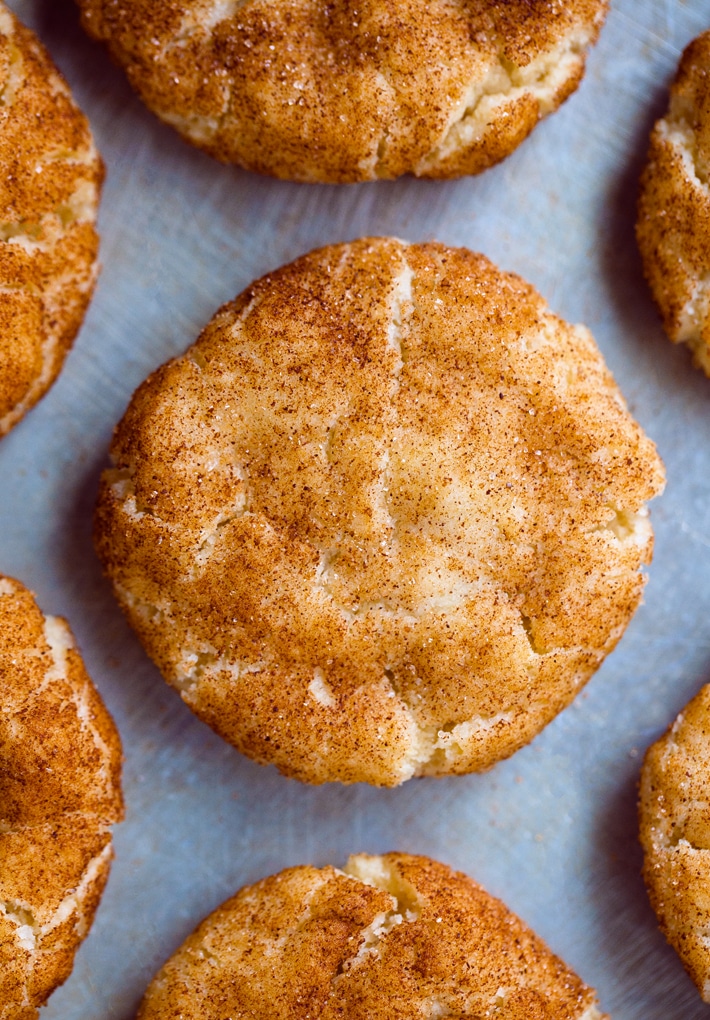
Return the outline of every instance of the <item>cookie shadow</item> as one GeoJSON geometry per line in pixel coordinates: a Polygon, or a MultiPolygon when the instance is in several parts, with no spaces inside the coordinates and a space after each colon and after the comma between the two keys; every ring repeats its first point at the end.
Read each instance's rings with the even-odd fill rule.
{"type": "Polygon", "coordinates": [[[636,240],[636,219],[641,175],[646,163],[650,134],[654,124],[666,111],[668,103],[668,83],[661,83],[650,97],[643,116],[635,127],[629,149],[630,155],[622,172],[613,181],[606,202],[608,220],[600,253],[600,268],[618,321],[624,331],[625,339],[644,369],[661,389],[678,391],[688,387],[704,389],[702,373],[693,367],[690,354],[685,345],[672,345],[664,331],[645,276],[640,252],[636,240]]]}
{"type": "Polygon", "coordinates": [[[76,610],[70,622],[90,674],[115,715],[125,716],[136,696],[144,703],[153,699],[153,688],[165,686],[156,669],[152,666],[118,606],[94,548],[93,537],[93,520],[101,473],[108,464],[107,443],[96,443],[93,457],[81,474],[77,474],[75,488],[55,535],[56,567],[62,589],[76,610]],[[112,683],[112,677],[131,673],[130,683],[112,683]]]}
{"type": "Polygon", "coordinates": [[[596,826],[597,836],[592,869],[596,871],[594,886],[604,892],[598,898],[594,921],[598,928],[596,943],[599,947],[602,972],[612,975],[617,1000],[603,1004],[616,1016],[629,1020],[664,1020],[668,1017],[682,1017],[686,1020],[707,1020],[708,1011],[685,972],[677,955],[664,939],[647,896],[641,872],[643,857],[638,835],[637,799],[638,795],[638,776],[642,761],[642,755],[635,759],[637,767],[619,783],[596,826]]]}
{"type": "Polygon", "coordinates": [[[81,26],[79,9],[75,0],[44,0],[37,5],[33,26],[41,40],[65,74],[71,73],[72,88],[77,87],[82,91],[89,92],[97,88],[103,92],[109,91],[104,80],[106,76],[110,77],[110,90],[118,89],[124,99],[132,98],[133,94],[119,69],[113,65],[105,49],[97,42],[90,38],[81,26]]]}

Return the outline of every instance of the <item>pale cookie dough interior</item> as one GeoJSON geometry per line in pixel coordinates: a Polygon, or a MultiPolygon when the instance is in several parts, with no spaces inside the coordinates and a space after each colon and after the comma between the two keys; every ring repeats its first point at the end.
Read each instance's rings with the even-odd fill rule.
{"type": "Polygon", "coordinates": [[[705,1001],[710,1002],[710,843],[710,687],[708,684],[683,710],[667,733],[647,751],[642,772],[640,792],[640,825],[641,841],[645,852],[644,875],[651,902],[659,919],[661,929],[678,954],[705,1001]]]}
{"type": "Polygon", "coordinates": [[[306,781],[342,780],[394,785],[414,775],[440,775],[486,769],[527,742],[571,700],[616,642],[642,596],[640,565],[650,557],[653,538],[644,503],[663,487],[663,471],[654,447],[631,417],[588,331],[560,321],[530,286],[469,251],[370,238],[315,252],[260,280],[219,312],[189,352],[160,368],[136,393],[111,447],[115,465],[103,478],[96,522],[97,548],[122,606],[153,659],[198,715],[246,754],[306,781]]]}
{"type": "Polygon", "coordinates": [[[352,856],[345,869],[295,867],[241,890],[206,919],[160,971],[148,989],[137,1020],[168,1020],[182,1015],[195,1020],[217,1020],[227,1016],[248,1016],[258,1020],[381,1020],[434,1020],[446,1017],[495,1018],[515,1020],[604,1020],[595,1005],[595,995],[523,922],[468,877],[430,859],[395,853],[380,857],[352,856]]]}
{"type": "Polygon", "coordinates": [[[98,236],[94,227],[103,172],[85,117],[77,108],[66,85],[36,37],[0,1],[0,436],[6,433],[45,392],[55,378],[81,324],[97,275],[98,236]]]}
{"type": "Polygon", "coordinates": [[[687,344],[697,364],[710,376],[710,34],[709,30],[692,42],[683,54],[671,91],[669,111],[653,128],[646,169],[642,178],[637,233],[646,275],[669,337],[674,342],[687,344]]]}
{"type": "Polygon", "coordinates": [[[586,50],[596,39],[607,10],[607,0],[573,0],[564,4],[533,0],[364,0],[355,6],[347,0],[325,4],[317,0],[166,0],[158,5],[144,0],[78,0],[86,30],[105,43],[147,105],[190,140],[221,160],[280,177],[306,181],[342,182],[395,177],[405,173],[442,178],[479,172],[509,154],[545,115],[552,111],[576,88],[583,74],[586,50]]]}
{"type": "Polygon", "coordinates": [[[112,855],[110,828],[123,814],[120,780],[121,749],[115,728],[84,668],[65,621],[42,615],[30,593],[17,582],[0,576],[0,920],[0,1020],[37,1020],[39,1007],[71,971],[75,951],[87,933],[107,879],[112,855]]]}

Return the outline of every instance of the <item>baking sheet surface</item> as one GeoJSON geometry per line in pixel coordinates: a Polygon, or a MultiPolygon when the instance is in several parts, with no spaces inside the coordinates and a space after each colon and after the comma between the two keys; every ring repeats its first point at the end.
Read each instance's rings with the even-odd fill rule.
{"type": "Polygon", "coordinates": [[[443,183],[408,179],[339,188],[282,183],[221,166],[189,147],[144,109],[100,48],[83,36],[71,0],[10,0],[10,5],[43,38],[89,116],[108,171],[101,216],[103,271],[88,318],[58,382],[37,408],[0,444],[0,571],[19,577],[35,591],[44,610],[68,617],[92,675],[123,735],[127,819],[115,832],[116,861],[92,932],[78,953],[73,974],[43,1013],[44,1020],[130,1020],[153,972],[204,915],[242,885],[296,863],[342,864],[350,852],[398,849],[429,854],[470,874],[514,909],[597,991],[614,1020],[695,1020],[710,1015],[657,929],[641,880],[636,828],[636,784],[642,754],[710,675],[710,382],[663,335],[641,273],[633,232],[636,187],[651,125],[665,107],[667,87],[683,46],[710,23],[708,0],[615,0],[579,91],[505,162],[477,178],[443,183]],[[309,788],[241,757],[199,722],[160,678],[120,615],[91,548],[91,513],[111,433],[133,391],[151,369],[186,348],[217,308],[257,277],[316,246],[367,234],[393,234],[414,242],[432,238],[478,250],[534,283],[558,314],[590,326],[634,413],[658,445],[669,475],[666,493],[651,507],[657,547],[644,602],[622,641],[576,702],[528,747],[484,776],[412,781],[391,792],[361,786],[309,788]]]}

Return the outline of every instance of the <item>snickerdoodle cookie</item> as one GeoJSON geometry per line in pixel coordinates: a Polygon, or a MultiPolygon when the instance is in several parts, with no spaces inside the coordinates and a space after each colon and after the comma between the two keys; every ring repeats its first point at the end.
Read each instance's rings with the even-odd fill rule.
{"type": "Polygon", "coordinates": [[[263,278],[219,311],[190,350],[158,370],[138,389],[114,437],[111,469],[103,476],[96,521],[97,547],[120,603],[152,658],[196,713],[243,752],[302,780],[396,784],[414,775],[440,775],[485,769],[526,743],[570,701],[618,640],[640,599],[644,580],[639,568],[651,555],[652,534],[644,503],[663,487],[663,470],[653,445],[630,416],[590,334],[555,317],[532,287],[469,251],[372,238],[318,250],[263,278]]]}
{"type": "Polygon", "coordinates": [[[647,164],[642,177],[637,231],[645,272],[668,335],[672,341],[687,343],[696,363],[710,376],[710,34],[709,30],[693,41],[684,52],[671,90],[669,111],[653,128],[647,164]]]}
{"type": "Polygon", "coordinates": [[[348,0],[165,0],[158,4],[144,0],[78,0],[86,30],[105,43],[147,105],[194,143],[220,160],[279,177],[303,181],[348,182],[412,174],[434,178],[477,173],[505,157],[527,136],[541,117],[552,111],[577,87],[583,75],[586,49],[595,41],[607,10],[607,0],[572,0],[563,4],[540,0],[367,0],[354,4],[348,0]]]}
{"type": "Polygon", "coordinates": [[[705,1001],[710,1003],[710,945],[708,941],[710,926],[710,817],[707,810],[710,799],[710,684],[691,700],[665,735],[648,750],[644,763],[640,789],[640,823],[641,841],[645,851],[644,876],[652,905],[658,916],[661,929],[678,954],[705,1001]]]}
{"type": "Polygon", "coordinates": [[[602,1020],[593,992],[520,919],[468,877],[428,858],[393,853],[382,856],[352,856],[344,869],[304,867],[291,868],[240,891],[205,919],[160,971],[149,988],[138,1015],[139,1020],[167,1020],[181,1015],[197,1020],[217,1020],[227,1016],[248,1016],[258,1020],[331,1020],[346,1017],[350,1020],[416,1020],[446,1017],[494,1017],[509,1020],[602,1020]]]}
{"type": "Polygon", "coordinates": [[[107,878],[112,854],[109,826],[123,816],[120,786],[120,744],[115,728],[84,668],[65,621],[41,614],[31,594],[19,582],[0,576],[0,1020],[34,1020],[50,993],[69,976],[77,947],[87,933],[107,878]]]}
{"type": "Polygon", "coordinates": [[[82,321],[96,278],[98,240],[95,225],[103,166],[94,146],[86,119],[74,103],[67,86],[37,38],[0,1],[0,436],[6,433],[46,391],[56,377],[82,321]]]}

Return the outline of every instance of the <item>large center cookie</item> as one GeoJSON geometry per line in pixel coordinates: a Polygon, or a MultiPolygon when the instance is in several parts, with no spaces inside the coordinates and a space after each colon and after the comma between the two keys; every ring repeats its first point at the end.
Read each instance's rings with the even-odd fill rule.
{"type": "Polygon", "coordinates": [[[103,476],[96,526],[98,549],[124,610],[168,680],[200,716],[246,754],[309,782],[363,780],[388,786],[414,776],[483,770],[529,741],[572,698],[619,638],[642,593],[640,566],[651,554],[652,536],[643,503],[663,487],[663,470],[654,448],[631,417],[588,331],[555,318],[532,287],[469,251],[372,238],[317,251],[260,280],[219,312],[187,354],[160,368],[140,387],[116,433],[112,451],[115,467],[103,476]]]}
{"type": "Polygon", "coordinates": [[[583,73],[586,49],[595,40],[607,8],[607,0],[569,0],[565,4],[540,0],[379,0],[321,2],[313,0],[78,0],[85,29],[106,43],[147,105],[192,141],[220,159],[280,177],[310,181],[355,181],[413,173],[421,176],[448,177],[481,171],[510,153],[544,115],[552,111],[577,87],[583,73]]]}

